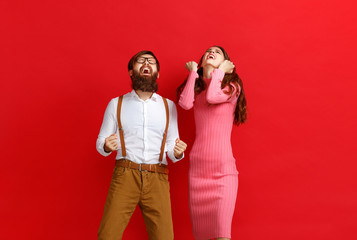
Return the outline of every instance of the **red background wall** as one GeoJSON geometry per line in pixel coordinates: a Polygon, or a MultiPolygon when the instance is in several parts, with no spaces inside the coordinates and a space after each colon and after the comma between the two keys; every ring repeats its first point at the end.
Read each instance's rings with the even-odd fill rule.
{"type": "MultiPolygon", "coordinates": [[[[356,97],[356,10],[354,1],[313,0],[189,1],[114,1],[110,0],[94,1],[82,0],[38,1],[2,0],[0,4],[1,60],[0,102],[1,110],[0,225],[1,239],[95,239],[100,221],[114,163],[114,154],[105,159],[96,152],[95,145],[105,108],[110,99],[131,90],[126,65],[131,56],[142,49],[151,49],[157,54],[162,68],[159,81],[159,94],[175,100],[175,89],[187,75],[184,65],[186,61],[199,59],[205,50],[213,44],[223,45],[231,56],[245,85],[249,111],[248,123],[233,130],[232,142],[239,172],[239,191],[231,238],[245,240],[278,239],[355,239],[357,207],[356,178],[356,97]]],[[[188,156],[183,161],[170,165],[170,176],[175,239],[193,239],[187,204],[187,186],[188,156]]],[[[194,136],[193,112],[178,108],[180,137],[191,146],[194,136]]],[[[145,239],[147,235],[141,215],[137,210],[128,226],[124,239],[145,239]]]]}

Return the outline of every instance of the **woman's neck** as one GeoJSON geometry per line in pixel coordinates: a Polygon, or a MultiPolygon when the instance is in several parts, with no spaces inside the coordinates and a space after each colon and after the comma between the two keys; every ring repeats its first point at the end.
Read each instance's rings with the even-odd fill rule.
{"type": "Polygon", "coordinates": [[[214,71],[212,70],[216,70],[214,69],[216,68],[211,65],[205,65],[207,66],[203,67],[203,77],[206,79],[211,79],[211,73],[214,71]]]}

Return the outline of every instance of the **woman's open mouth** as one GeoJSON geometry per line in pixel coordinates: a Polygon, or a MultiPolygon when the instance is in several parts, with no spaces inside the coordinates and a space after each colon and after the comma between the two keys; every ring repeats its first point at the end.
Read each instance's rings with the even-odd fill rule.
{"type": "Polygon", "coordinates": [[[215,56],[213,54],[209,54],[207,57],[207,59],[215,59],[215,56]]]}

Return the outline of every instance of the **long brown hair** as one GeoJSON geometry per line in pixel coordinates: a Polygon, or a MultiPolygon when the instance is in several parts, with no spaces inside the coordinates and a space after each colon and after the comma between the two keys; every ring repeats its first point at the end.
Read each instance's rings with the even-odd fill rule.
{"type": "MultiPolygon", "coordinates": [[[[224,92],[232,97],[234,90],[233,84],[236,90],[240,88],[239,98],[238,96],[236,107],[234,113],[234,124],[238,126],[241,124],[246,122],[247,116],[247,111],[246,109],[247,103],[243,87],[243,83],[242,81],[236,72],[236,69],[234,68],[232,73],[226,73],[222,81],[221,87],[222,89],[229,85],[229,91],[224,92]]],[[[207,87],[205,82],[203,79],[203,69],[201,66],[204,55],[200,59],[197,72],[199,76],[195,81],[195,85],[194,90],[196,95],[202,92],[207,87]]],[[[178,100],[186,84],[187,78],[177,89],[177,95],[178,100]]],[[[217,47],[221,49],[223,53],[225,60],[230,60],[228,54],[223,47],[217,46],[212,47],[217,47]]]]}

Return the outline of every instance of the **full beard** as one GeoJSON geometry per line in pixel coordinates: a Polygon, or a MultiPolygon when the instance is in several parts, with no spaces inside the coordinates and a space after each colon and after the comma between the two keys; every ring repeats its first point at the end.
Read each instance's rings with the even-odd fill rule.
{"type": "Polygon", "coordinates": [[[131,78],[132,80],[132,88],[135,90],[140,90],[144,92],[157,92],[158,88],[158,85],[156,80],[158,75],[157,71],[150,76],[142,76],[138,73],[140,72],[133,71],[133,74],[131,78]]]}

